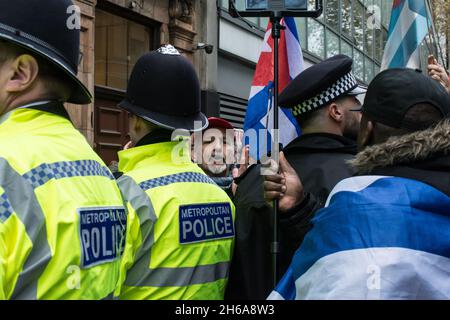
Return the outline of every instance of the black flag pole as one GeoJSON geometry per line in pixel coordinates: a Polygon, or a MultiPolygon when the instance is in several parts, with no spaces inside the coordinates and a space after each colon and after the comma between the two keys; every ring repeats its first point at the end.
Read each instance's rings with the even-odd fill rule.
{"type": "MultiPolygon", "coordinates": [[[[279,41],[281,37],[281,31],[285,28],[281,23],[283,17],[306,17],[317,18],[323,13],[323,0],[314,0],[314,9],[308,11],[308,5],[309,1],[295,1],[291,3],[298,3],[298,7],[293,6],[290,2],[283,0],[268,0],[257,2],[250,0],[245,1],[247,5],[245,9],[241,11],[237,9],[235,0],[229,0],[229,12],[232,17],[239,18],[247,24],[250,24],[242,17],[269,17],[272,24],[272,37],[274,41],[274,77],[273,81],[274,85],[273,94],[273,121],[272,144],[272,157],[276,153],[275,157],[278,159],[279,145],[279,121],[278,117],[279,75],[279,41]]],[[[273,204],[273,229],[271,247],[270,249],[272,258],[273,287],[277,286],[278,278],[278,256],[280,247],[278,233],[278,202],[276,199],[273,204]]]]}
{"type": "MultiPolygon", "coordinates": [[[[281,37],[281,32],[285,27],[281,24],[282,14],[276,11],[271,18],[272,28],[272,37],[274,41],[274,85],[273,96],[274,94],[273,102],[273,117],[272,152],[272,157],[278,158],[277,154],[279,147],[279,136],[278,132],[279,128],[278,109],[279,85],[279,40],[281,37]]],[[[276,286],[278,279],[278,255],[279,251],[278,228],[278,200],[274,200],[273,207],[273,229],[271,249],[273,278],[273,286],[276,286]]]]}

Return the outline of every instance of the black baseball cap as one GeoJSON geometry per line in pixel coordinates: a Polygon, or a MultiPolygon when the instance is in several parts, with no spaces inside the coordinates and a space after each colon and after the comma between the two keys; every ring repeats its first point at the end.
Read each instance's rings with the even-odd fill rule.
{"type": "Polygon", "coordinates": [[[363,114],[367,116],[370,120],[395,128],[402,128],[406,129],[417,130],[419,125],[405,121],[404,118],[410,108],[418,104],[429,104],[433,106],[442,113],[442,118],[447,118],[450,114],[450,96],[442,85],[430,77],[423,74],[421,70],[416,69],[396,68],[392,68],[381,72],[373,79],[368,88],[364,102],[363,109],[363,114]]]}

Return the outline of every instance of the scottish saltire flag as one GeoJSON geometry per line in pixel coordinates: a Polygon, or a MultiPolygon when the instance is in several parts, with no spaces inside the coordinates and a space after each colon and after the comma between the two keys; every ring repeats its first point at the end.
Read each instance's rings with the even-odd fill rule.
{"type": "MultiPolygon", "coordinates": [[[[271,36],[272,28],[270,21],[264,39],[261,52],[254,76],[252,84],[244,126],[248,144],[249,130],[256,130],[255,136],[258,140],[257,146],[251,145],[250,151],[252,158],[259,159],[270,150],[270,140],[266,140],[266,131],[261,134],[259,130],[269,130],[273,129],[273,81],[274,77],[273,70],[274,62],[273,55],[274,41],[271,36]]],[[[282,31],[279,46],[279,93],[287,86],[290,81],[303,71],[303,57],[296,26],[294,18],[287,17],[282,20],[282,24],[287,28],[282,31]]],[[[283,109],[279,108],[279,114],[280,142],[285,146],[300,134],[300,129],[290,109],[283,109]]]]}
{"type": "Polygon", "coordinates": [[[319,210],[312,222],[313,227],[294,256],[290,268],[269,299],[450,299],[450,197],[429,185],[415,180],[394,177],[378,176],[360,176],[341,181],[332,191],[324,209],[319,210]]]}
{"type": "Polygon", "coordinates": [[[428,25],[426,0],[394,0],[391,16],[388,37],[383,57],[381,70],[399,67],[416,68],[420,68],[420,58],[419,51],[420,45],[426,36],[429,30],[428,25]]]}

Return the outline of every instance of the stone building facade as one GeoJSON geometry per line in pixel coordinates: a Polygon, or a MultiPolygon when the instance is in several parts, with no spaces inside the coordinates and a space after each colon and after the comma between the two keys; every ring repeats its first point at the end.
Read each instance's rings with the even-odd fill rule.
{"type": "MultiPolygon", "coordinates": [[[[92,104],[82,106],[68,105],[67,108],[75,125],[86,137],[89,142],[105,161],[109,162],[115,159],[117,152],[128,139],[127,115],[115,106],[124,96],[127,81],[135,62],[142,54],[157,48],[162,44],[172,44],[194,63],[199,73],[201,73],[202,53],[195,50],[198,37],[201,41],[202,35],[197,34],[197,26],[201,24],[198,20],[202,12],[202,1],[188,0],[73,0],[81,8],[81,50],[83,58],[79,68],[79,77],[88,87],[94,95],[94,100],[92,104]]],[[[202,83],[204,89],[206,83],[202,83]]]]}

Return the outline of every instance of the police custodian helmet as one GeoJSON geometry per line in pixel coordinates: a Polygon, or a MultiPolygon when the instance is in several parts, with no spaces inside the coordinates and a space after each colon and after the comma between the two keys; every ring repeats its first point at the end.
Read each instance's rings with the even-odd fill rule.
{"type": "Polygon", "coordinates": [[[200,85],[195,69],[191,62],[184,57],[171,45],[166,45],[155,51],[143,55],[137,62],[130,77],[125,100],[120,103],[120,107],[158,126],[168,129],[183,129],[191,131],[200,131],[208,126],[208,121],[205,115],[201,113],[200,92],[200,85]],[[195,122],[201,124],[196,126],[195,122]]]}
{"type": "Polygon", "coordinates": [[[0,3],[0,40],[13,43],[30,51],[42,57],[51,63],[57,68],[61,70],[61,75],[66,75],[69,82],[72,83],[72,93],[67,102],[78,104],[86,104],[91,102],[92,96],[89,91],[77,77],[78,66],[80,59],[80,30],[79,26],[73,24],[73,15],[78,9],[73,6],[72,0],[16,0],[10,1],[2,0],[0,3]]]}

